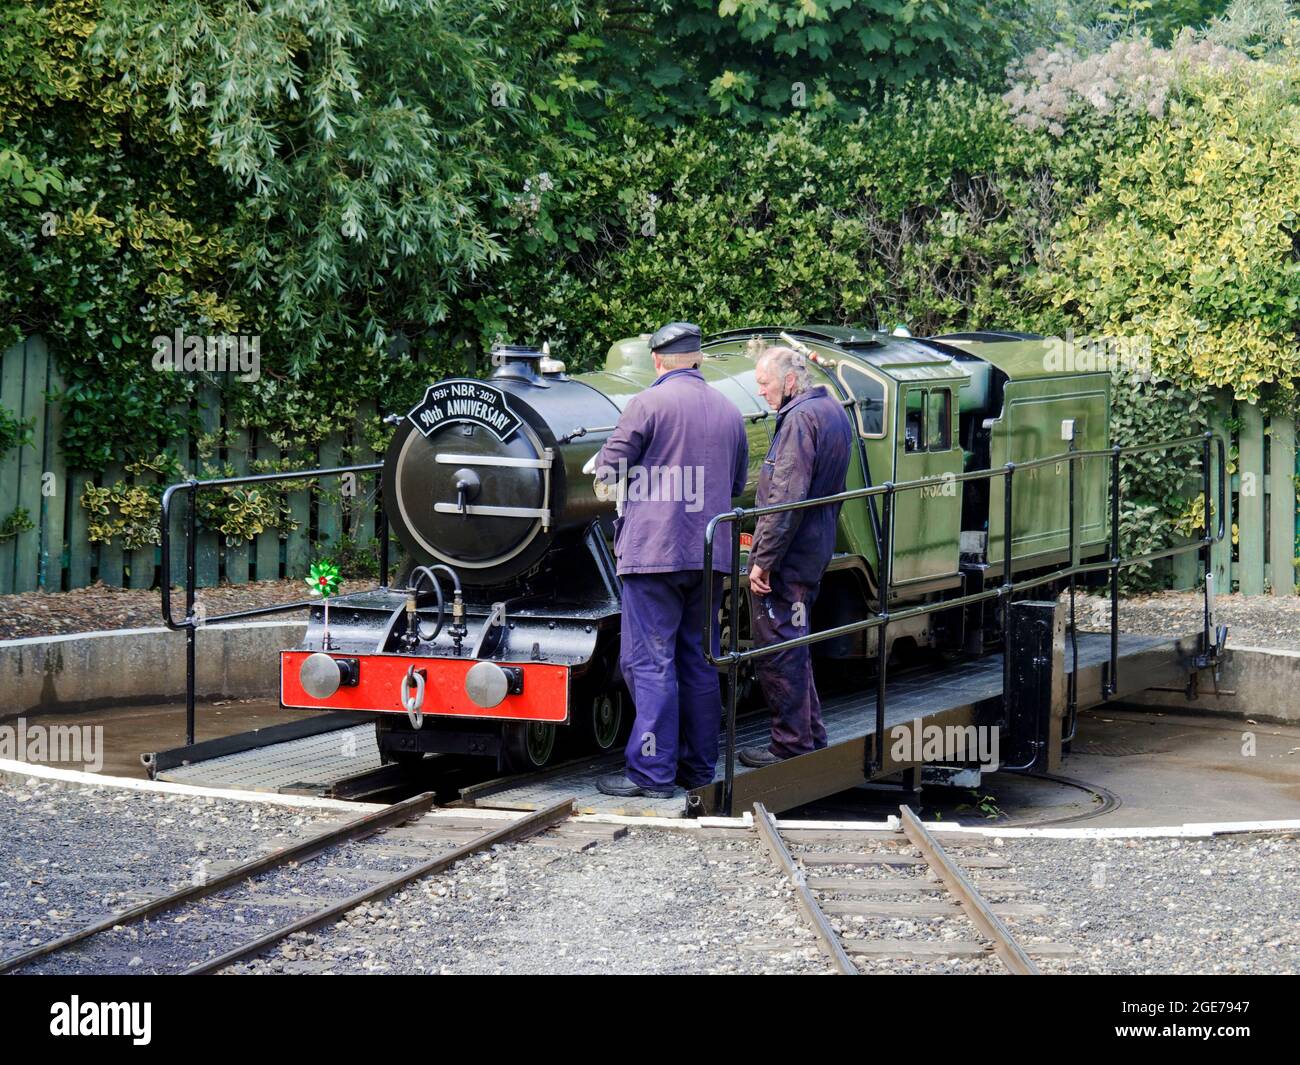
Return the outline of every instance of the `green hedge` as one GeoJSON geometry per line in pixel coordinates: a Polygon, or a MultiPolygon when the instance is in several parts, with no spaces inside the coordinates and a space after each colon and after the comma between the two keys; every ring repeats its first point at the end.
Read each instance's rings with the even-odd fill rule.
{"type": "MultiPolygon", "coordinates": [[[[576,369],[597,365],[611,340],[684,317],[710,330],[771,320],[908,325],[914,333],[984,327],[1129,337],[1147,345],[1156,380],[1120,378],[1115,424],[1121,443],[1158,428],[1175,436],[1201,423],[1193,393],[1215,384],[1273,409],[1295,409],[1300,298],[1296,27],[1282,3],[1240,0],[1204,34],[1176,34],[1177,12],[1150,22],[1162,45],[1143,38],[1029,53],[1006,73],[983,68],[970,80],[865,78],[859,111],[844,117],[853,93],[831,87],[816,107],[786,109],[735,81],[691,104],[689,78],[646,89],[616,72],[638,35],[599,26],[599,8],[575,2],[517,5],[491,0],[396,0],[384,5],[278,0],[257,17],[242,5],[213,3],[225,16],[197,23],[199,7],[152,0],[69,0],[8,7],[0,17],[0,165],[11,186],[0,198],[0,343],[41,330],[59,357],[67,387],[63,445],[72,466],[88,469],[154,457],[181,427],[174,412],[199,384],[192,376],[152,372],[150,338],[176,331],[260,335],[262,378],[248,385],[224,379],[237,417],[293,446],[350,421],[363,398],[400,410],[434,375],[471,372],[494,340],[545,340],[576,369]]],[[[888,5],[847,13],[832,5],[692,5],[685,36],[750,35],[747,72],[769,68],[784,46],[814,58],[822,36],[888,5]],[[804,19],[783,45],[764,19],[773,10],[804,19]]],[[[1125,523],[1135,543],[1161,539],[1188,504],[1172,466],[1135,471],[1125,523]]],[[[949,69],[965,15],[944,21],[946,60],[924,72],[949,69]]],[[[983,26],[1003,57],[1016,34],[983,26]]],[[[1186,3],[1186,18],[1215,7],[1186,3]]],[[[1114,11],[1151,15],[1141,3],[1114,11]]]]}

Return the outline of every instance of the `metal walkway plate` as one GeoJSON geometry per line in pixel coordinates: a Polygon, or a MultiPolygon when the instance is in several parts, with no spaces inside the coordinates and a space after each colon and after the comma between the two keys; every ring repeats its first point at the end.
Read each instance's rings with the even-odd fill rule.
{"type": "Polygon", "coordinates": [[[620,771],[624,763],[624,755],[620,752],[580,759],[534,774],[499,779],[461,789],[462,799],[477,807],[526,811],[544,808],[558,796],[574,795],[577,812],[636,816],[684,817],[686,813],[687,791],[678,787],[671,798],[623,798],[605,795],[596,789],[595,781],[599,776],[620,771]]]}
{"type": "MultiPolygon", "coordinates": [[[[875,688],[825,700],[821,711],[828,738],[828,748],[759,770],[736,764],[733,810],[749,810],[754,801],[763,801],[776,812],[861,784],[865,738],[875,733],[875,688]]],[[[618,770],[623,764],[622,753],[574,762],[540,774],[496,781],[462,790],[462,797],[476,806],[533,811],[572,794],[578,812],[643,816],[686,817],[686,792],[680,788],[672,799],[615,798],[601,794],[595,787],[596,776],[618,770]]],[[[1002,695],[1002,655],[987,655],[947,669],[921,668],[892,674],[887,689],[886,724],[889,728],[918,718],[924,720],[952,714],[1002,695]]],[[[1165,682],[1151,661],[1175,662],[1178,642],[1170,637],[1121,634],[1119,648],[1120,695],[1165,682]]],[[[1109,634],[1079,633],[1079,709],[1102,701],[1092,696],[1101,667],[1109,662],[1109,634]]],[[[759,711],[738,719],[736,748],[767,745],[771,734],[768,714],[759,711]]],[[[725,747],[712,785],[699,790],[706,814],[715,812],[720,799],[725,747]]],[[[1068,640],[1064,665],[1073,672],[1068,640]]]]}
{"type": "Polygon", "coordinates": [[[157,779],[200,786],[244,790],[277,792],[287,788],[328,786],[341,779],[378,769],[382,765],[374,724],[363,724],[171,768],[157,774],[157,779]]]}

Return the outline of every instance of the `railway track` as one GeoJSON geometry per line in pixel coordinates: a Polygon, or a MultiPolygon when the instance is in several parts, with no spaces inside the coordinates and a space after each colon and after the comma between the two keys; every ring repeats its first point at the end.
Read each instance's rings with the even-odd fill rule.
{"type": "Polygon", "coordinates": [[[956,861],[925,828],[909,807],[901,806],[901,837],[910,845],[904,848],[856,849],[861,842],[900,838],[899,834],[866,831],[830,833],[779,829],[775,818],[759,803],[754,808],[754,826],[778,866],[795,890],[797,903],[835,969],[846,976],[861,973],[855,958],[900,958],[923,960],[957,956],[995,956],[1009,972],[1019,975],[1041,974],[1031,955],[1064,955],[1072,952],[1068,945],[1036,943],[1022,946],[1002,918],[1044,916],[1047,908],[1027,902],[990,902],[985,894],[1001,899],[1025,894],[1026,886],[989,875],[1008,864],[996,856],[963,854],[956,861]],[[888,921],[960,916],[971,925],[976,936],[959,940],[942,939],[844,938],[837,932],[833,918],[840,915],[888,921]],[[853,843],[852,851],[812,851],[808,843],[853,843]],[[822,875],[823,869],[852,868],[857,876],[822,875]]]}
{"type": "Polygon", "coordinates": [[[215,973],[243,959],[257,956],[293,935],[335,921],[351,910],[393,894],[415,880],[444,871],[456,863],[494,845],[523,840],[560,825],[572,814],[571,799],[516,819],[495,821],[469,816],[430,816],[435,796],[425,793],[337,826],[135,906],[0,961],[0,974],[19,970],[58,971],[50,966],[74,953],[95,972],[165,972],[188,975],[215,973]],[[284,920],[285,909],[303,911],[284,920]]]}

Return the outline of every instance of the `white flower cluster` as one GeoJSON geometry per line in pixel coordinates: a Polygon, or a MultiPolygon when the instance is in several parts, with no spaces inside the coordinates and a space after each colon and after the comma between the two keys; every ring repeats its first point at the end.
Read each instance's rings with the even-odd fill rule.
{"type": "Polygon", "coordinates": [[[1245,55],[1184,30],[1167,49],[1154,46],[1148,38],[1136,38],[1113,42],[1104,52],[1081,56],[1066,48],[1038,49],[1008,69],[1012,88],[1003,96],[1017,124],[1031,130],[1045,129],[1054,136],[1063,136],[1071,119],[1088,110],[1104,115],[1125,112],[1157,118],[1163,117],[1167,101],[1187,78],[1198,74],[1225,71],[1251,60],[1245,55]]]}
{"type": "Polygon", "coordinates": [[[540,212],[543,194],[550,191],[554,188],[553,180],[548,172],[543,172],[535,177],[526,179],[523,188],[523,194],[517,197],[513,206],[516,212],[530,218],[535,216],[540,212]]]}

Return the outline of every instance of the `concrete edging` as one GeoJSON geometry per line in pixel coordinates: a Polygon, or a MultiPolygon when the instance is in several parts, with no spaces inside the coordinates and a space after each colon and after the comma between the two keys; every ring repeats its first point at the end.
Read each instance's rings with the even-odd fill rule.
{"type": "MultiPolygon", "coordinates": [[[[185,696],[185,634],[159,627],[70,634],[0,641],[0,721],[35,712],[90,710],[123,703],[143,704],[173,702],[185,696]]],[[[198,629],[196,692],[202,699],[274,696],[279,690],[279,650],[301,644],[307,622],[270,621],[208,626],[198,629]]]]}
{"type": "Polygon", "coordinates": [[[1231,654],[1222,668],[1219,685],[1222,694],[1216,695],[1208,672],[1201,675],[1201,689],[1190,701],[1183,692],[1148,690],[1122,700],[1127,705],[1159,708],[1177,712],[1201,710],[1242,719],[1284,724],[1300,724],[1300,652],[1272,648],[1234,647],[1229,643],[1231,654]]]}
{"type": "MultiPolygon", "coordinates": [[[[157,627],[24,638],[0,642],[0,722],[28,713],[90,710],[129,703],[144,705],[178,701],[185,692],[185,633],[157,627]]],[[[1189,701],[1183,692],[1147,690],[1124,699],[1125,704],[1179,711],[1202,711],[1268,722],[1300,725],[1300,651],[1237,646],[1222,669],[1219,696],[1202,675],[1202,689],[1189,701]]],[[[208,626],[199,630],[196,687],[200,699],[276,697],[279,690],[279,650],[302,644],[307,622],[270,621],[208,626]]]]}

